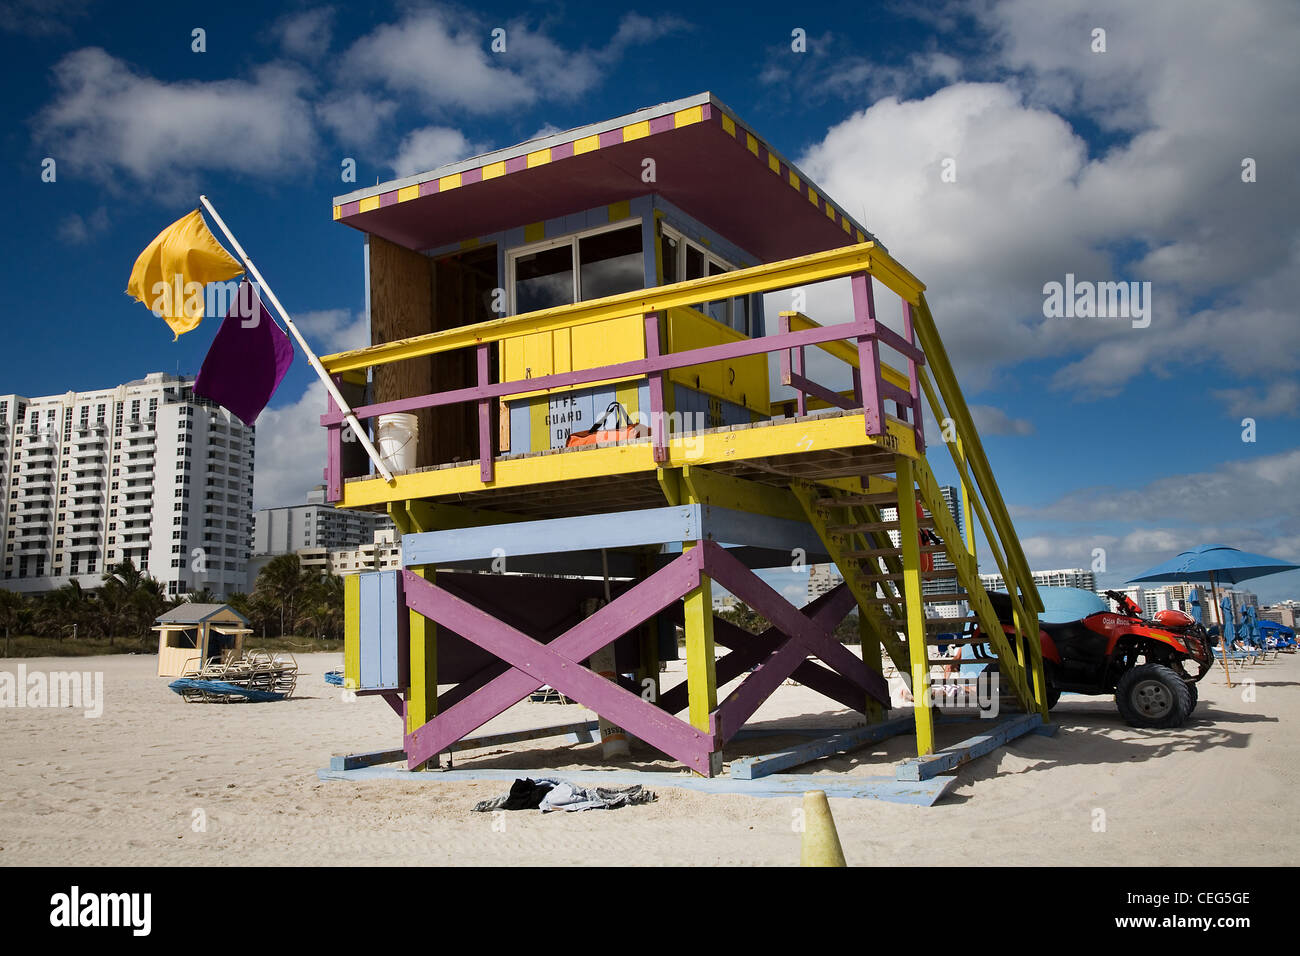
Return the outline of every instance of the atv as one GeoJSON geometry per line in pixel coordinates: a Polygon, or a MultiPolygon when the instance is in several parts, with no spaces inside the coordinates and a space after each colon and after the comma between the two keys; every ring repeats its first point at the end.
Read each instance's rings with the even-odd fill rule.
{"type": "MultiPolygon", "coordinates": [[[[1098,609],[1075,620],[1062,623],[1040,623],[1040,640],[1049,708],[1054,707],[1063,691],[1092,695],[1114,694],[1117,709],[1126,722],[1134,727],[1163,728],[1182,726],[1198,703],[1197,683],[1209,673],[1213,659],[1205,629],[1182,611],[1165,609],[1149,620],[1126,594],[1108,590],[1105,595],[1117,604],[1121,611],[1113,612],[1093,594],[1098,609]],[[1195,673],[1189,673],[1188,662],[1195,663],[1195,673]]],[[[1006,593],[990,592],[989,597],[1005,633],[1014,635],[1011,599],[1006,593]]]]}

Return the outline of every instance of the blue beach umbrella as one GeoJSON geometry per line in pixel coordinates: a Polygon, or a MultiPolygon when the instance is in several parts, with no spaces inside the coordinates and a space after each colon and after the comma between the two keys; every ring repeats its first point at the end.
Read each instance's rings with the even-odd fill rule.
{"type": "MultiPolygon", "coordinates": [[[[1228,546],[1215,544],[1202,546],[1181,553],[1173,559],[1156,566],[1131,579],[1129,583],[1156,582],[1168,582],[1209,583],[1212,604],[1217,604],[1217,582],[1235,584],[1254,578],[1299,569],[1299,565],[1280,559],[1246,552],[1228,546]]],[[[1224,647],[1226,651],[1231,642],[1231,636],[1225,620],[1224,647]]],[[[1224,657],[1225,673],[1227,668],[1227,653],[1224,657]]]]}

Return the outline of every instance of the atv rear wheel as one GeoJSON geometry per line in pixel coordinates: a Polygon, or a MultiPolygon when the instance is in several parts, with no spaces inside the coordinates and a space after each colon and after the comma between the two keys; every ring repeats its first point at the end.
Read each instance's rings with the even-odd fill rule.
{"type": "Polygon", "coordinates": [[[1177,727],[1184,723],[1192,708],[1192,698],[1187,683],[1169,667],[1158,664],[1146,664],[1127,671],[1119,680],[1115,696],[1117,708],[1126,722],[1135,727],[1158,728],[1177,727]]]}

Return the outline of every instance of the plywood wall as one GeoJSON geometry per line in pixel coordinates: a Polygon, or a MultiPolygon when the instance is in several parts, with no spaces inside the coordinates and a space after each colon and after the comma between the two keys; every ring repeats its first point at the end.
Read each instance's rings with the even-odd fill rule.
{"type": "MultiPolygon", "coordinates": [[[[371,341],[376,344],[427,333],[433,331],[432,285],[430,259],[372,234],[369,238],[371,341]]],[[[433,393],[432,361],[428,357],[378,366],[375,371],[374,400],[380,402],[433,393]]],[[[423,409],[416,413],[419,421],[419,448],[417,466],[435,464],[433,414],[431,409],[423,409]]]]}

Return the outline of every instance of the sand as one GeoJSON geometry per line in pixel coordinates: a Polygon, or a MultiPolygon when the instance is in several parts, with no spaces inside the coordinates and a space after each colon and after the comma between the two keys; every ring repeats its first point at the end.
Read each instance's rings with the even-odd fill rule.
{"type": "MultiPolygon", "coordinates": [[[[500,818],[470,812],[474,803],[502,792],[501,782],[412,784],[398,781],[320,782],[314,773],[334,754],[398,746],[401,724],[381,699],[347,701],[322,678],[341,655],[302,656],[297,698],[277,704],[187,705],[154,675],[154,657],[0,660],[0,669],[102,671],[105,701],[98,719],[71,709],[0,708],[0,863],[12,865],[457,864],[789,865],[798,863],[800,837],[792,825],[800,799],[702,794],[661,785],[654,805],[584,813],[513,812],[500,818]]],[[[1201,705],[1189,725],[1172,731],[1136,730],[1121,723],[1110,699],[1066,695],[1053,714],[1061,729],[1055,738],[1031,735],[959,769],[957,787],[935,807],[923,808],[866,799],[830,800],[848,863],[889,866],[918,864],[1245,865],[1293,864],[1300,844],[1292,820],[1300,806],[1300,746],[1295,719],[1300,709],[1300,658],[1284,654],[1280,660],[1234,669],[1234,680],[1252,678],[1254,695],[1226,687],[1221,668],[1200,684],[1201,705]]],[[[599,746],[537,742],[456,755],[456,765],[550,771],[602,765],[599,746]]],[[[802,687],[786,684],[764,705],[751,723],[853,726],[855,716],[802,687]]],[[[910,737],[804,767],[805,772],[880,776],[909,755],[910,737]]],[[[542,726],[591,718],[582,706],[523,703],[495,719],[484,731],[542,726]]],[[[680,769],[641,745],[622,766],[659,770],[669,779],[680,769]]],[[[728,752],[728,757],[777,748],[771,738],[728,752]]],[[[672,664],[665,684],[682,679],[681,664],[672,664]]],[[[955,739],[957,729],[948,727],[940,743],[955,739]]]]}

